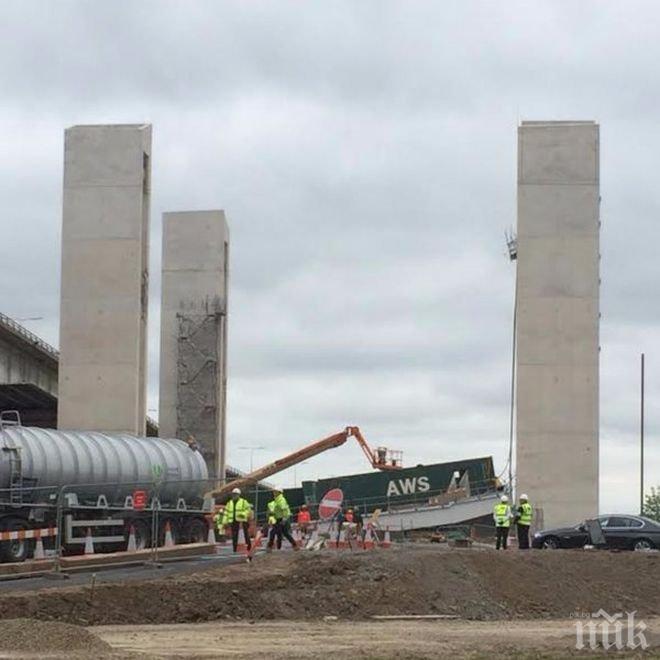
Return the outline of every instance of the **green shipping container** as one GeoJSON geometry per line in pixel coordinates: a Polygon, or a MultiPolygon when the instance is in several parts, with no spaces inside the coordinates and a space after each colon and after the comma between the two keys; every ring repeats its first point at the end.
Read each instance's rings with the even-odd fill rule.
{"type": "Polygon", "coordinates": [[[426,503],[432,498],[446,492],[453,480],[463,478],[466,473],[471,495],[495,490],[496,484],[492,457],[482,457],[429,465],[420,465],[395,471],[375,471],[359,474],[334,477],[315,481],[303,481],[302,488],[288,489],[285,494],[292,509],[297,510],[301,504],[306,503],[314,509],[326,492],[334,488],[340,488],[344,494],[344,506],[359,507],[362,511],[369,512],[377,508],[385,509],[391,506],[398,506],[415,503],[426,503]]]}

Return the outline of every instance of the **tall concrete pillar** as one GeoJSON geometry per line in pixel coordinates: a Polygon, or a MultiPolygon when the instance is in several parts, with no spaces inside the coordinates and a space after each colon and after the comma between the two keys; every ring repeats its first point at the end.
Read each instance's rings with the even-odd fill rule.
{"type": "Polygon", "coordinates": [[[227,317],[229,266],[229,233],[224,211],[214,210],[166,213],[163,217],[162,293],[159,424],[161,437],[195,438],[207,462],[210,472],[223,479],[225,472],[225,452],[227,317]]]}
{"type": "Polygon", "coordinates": [[[58,426],[65,429],[121,431],[144,434],[146,415],[146,359],[150,182],[151,125],[98,125],[73,127],[65,130],[60,339],[58,426]]]}
{"type": "Polygon", "coordinates": [[[599,126],[591,121],[553,121],[549,122],[523,122],[518,133],[517,318],[517,439],[516,462],[517,493],[528,493],[533,505],[542,508],[545,526],[557,526],[598,514],[599,355],[599,126]]]}

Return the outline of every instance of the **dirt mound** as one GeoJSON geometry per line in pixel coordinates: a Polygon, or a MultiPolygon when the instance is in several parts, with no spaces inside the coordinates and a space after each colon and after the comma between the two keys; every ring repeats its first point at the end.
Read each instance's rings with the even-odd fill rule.
{"type": "Polygon", "coordinates": [[[142,582],[97,585],[93,593],[86,587],[65,587],[40,592],[38,598],[27,594],[9,594],[0,597],[0,618],[3,612],[34,618],[65,621],[87,625],[102,624],[198,622],[220,620],[320,619],[329,615],[352,619],[365,619],[372,615],[421,614],[448,614],[475,620],[514,618],[565,618],[603,609],[609,612],[637,611],[639,616],[660,615],[660,554],[568,551],[506,552],[471,550],[450,550],[421,545],[397,547],[387,551],[357,552],[290,553],[258,557],[253,564],[217,567],[197,573],[142,582]]]}
{"type": "Polygon", "coordinates": [[[111,650],[111,646],[89,631],[79,626],[63,623],[22,618],[0,621],[0,650],[25,653],[42,653],[65,652],[70,653],[83,652],[91,657],[99,653],[106,653],[111,650]]]}

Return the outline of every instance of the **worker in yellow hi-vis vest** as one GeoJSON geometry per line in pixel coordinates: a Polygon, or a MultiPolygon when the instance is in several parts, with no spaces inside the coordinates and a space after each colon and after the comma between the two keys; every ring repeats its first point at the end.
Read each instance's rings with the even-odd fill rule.
{"type": "Polygon", "coordinates": [[[294,550],[299,550],[299,547],[291,535],[291,529],[290,520],[291,512],[287,501],[280,486],[273,487],[272,512],[275,519],[274,536],[269,537],[267,552],[272,551],[275,536],[278,540],[278,547],[281,547],[282,537],[288,540],[294,550]]]}
{"type": "Polygon", "coordinates": [[[507,541],[512,515],[511,509],[507,495],[502,495],[499,502],[494,506],[493,515],[496,528],[496,549],[499,550],[501,548],[505,550],[507,549],[507,541]]]}
{"type": "Polygon", "coordinates": [[[533,510],[526,494],[521,494],[519,500],[516,517],[518,544],[519,549],[525,550],[530,548],[529,539],[529,534],[533,516],[533,510]]]}
{"type": "Polygon", "coordinates": [[[241,496],[241,492],[239,488],[233,488],[231,498],[225,506],[222,523],[226,530],[228,526],[231,530],[233,551],[237,553],[239,530],[242,528],[244,532],[248,552],[251,548],[251,543],[249,531],[249,523],[252,508],[249,502],[241,496]]]}

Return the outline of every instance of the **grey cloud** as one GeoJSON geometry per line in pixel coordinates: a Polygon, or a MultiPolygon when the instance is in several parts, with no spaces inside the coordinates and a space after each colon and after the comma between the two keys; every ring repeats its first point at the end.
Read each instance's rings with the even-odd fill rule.
{"type": "MultiPolygon", "coordinates": [[[[276,2],[5,2],[0,27],[0,134],[4,240],[0,242],[2,310],[18,316],[45,316],[28,326],[57,343],[63,128],[74,123],[152,121],[154,125],[150,331],[150,409],[157,406],[160,213],[174,209],[223,207],[228,214],[232,239],[232,285],[230,305],[230,461],[246,466],[247,454],[238,448],[252,442],[269,446],[268,458],[350,423],[362,424],[372,440],[396,443],[414,463],[493,453],[500,470],[506,458],[513,267],[507,263],[502,231],[515,224],[516,124],[519,118],[595,118],[601,122],[603,221],[602,244],[602,460],[604,508],[633,506],[620,472],[634,479],[637,420],[636,361],[641,350],[649,351],[649,433],[657,436],[654,347],[660,321],[657,309],[658,262],[657,125],[660,96],[655,85],[659,10],[655,2],[424,2],[298,3],[276,2]]],[[[358,450],[345,448],[301,469],[335,474],[366,469],[358,450]]],[[[650,450],[650,467],[660,458],[650,450]]]]}

